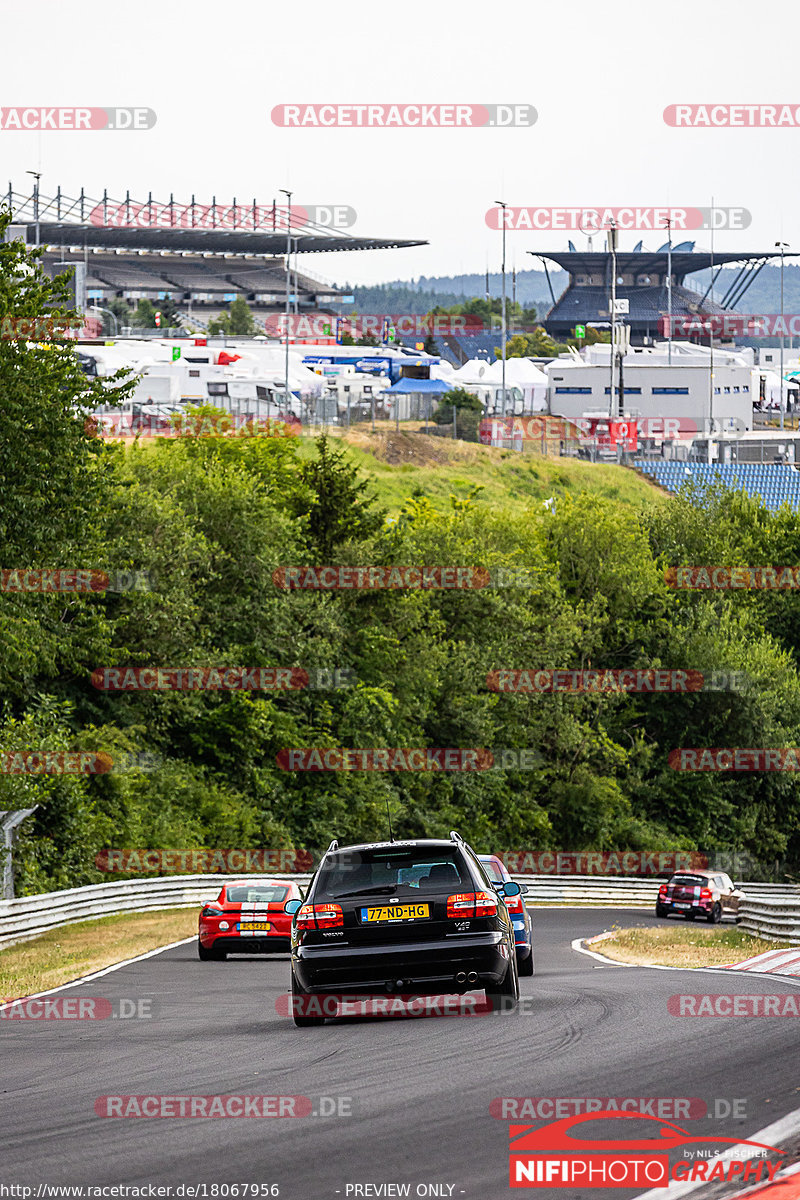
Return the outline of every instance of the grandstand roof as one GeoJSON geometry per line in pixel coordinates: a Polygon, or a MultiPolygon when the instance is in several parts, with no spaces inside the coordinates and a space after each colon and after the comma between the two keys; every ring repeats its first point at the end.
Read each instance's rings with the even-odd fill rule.
{"type": "MultiPolygon", "coordinates": [[[[672,250],[671,259],[672,272],[678,282],[688,274],[729,263],[757,260],[778,256],[774,251],[731,252],[681,251],[672,250]]],[[[556,263],[571,275],[600,273],[610,268],[612,257],[609,251],[591,252],[569,251],[558,252],[536,250],[527,252],[537,257],[547,259],[556,263]]],[[[644,274],[666,270],[668,255],[666,248],[652,252],[647,251],[635,252],[616,251],[616,264],[618,273],[644,274]]]]}
{"type": "MultiPolygon", "coordinates": [[[[260,231],[181,228],[177,229],[117,228],[70,222],[53,222],[41,221],[40,226],[40,242],[44,244],[112,249],[212,253],[223,255],[241,253],[277,256],[285,252],[287,239],[286,232],[273,233],[260,231]]],[[[374,238],[332,233],[326,234],[320,231],[307,234],[292,232],[292,250],[304,253],[402,248],[428,244],[423,240],[404,240],[393,238],[374,238]]],[[[35,238],[34,222],[25,222],[28,227],[27,242],[32,243],[35,238]]]]}

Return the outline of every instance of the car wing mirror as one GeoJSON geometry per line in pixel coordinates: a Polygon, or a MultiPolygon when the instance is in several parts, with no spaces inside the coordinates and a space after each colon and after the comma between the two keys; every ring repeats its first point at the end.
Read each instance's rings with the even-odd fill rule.
{"type": "Polygon", "coordinates": [[[291,915],[294,915],[302,905],[302,900],[295,898],[289,899],[291,900],[286,901],[283,907],[285,912],[291,915]]]}
{"type": "Polygon", "coordinates": [[[507,897],[517,896],[521,894],[522,890],[521,886],[517,883],[509,880],[502,885],[502,894],[507,897]]]}

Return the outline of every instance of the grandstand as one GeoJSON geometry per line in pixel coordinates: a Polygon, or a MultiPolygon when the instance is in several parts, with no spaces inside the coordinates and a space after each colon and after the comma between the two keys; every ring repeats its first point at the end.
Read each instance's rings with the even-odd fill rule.
{"type": "Polygon", "coordinates": [[[297,269],[299,255],[423,246],[425,241],[353,236],[345,230],[310,221],[302,208],[252,204],[208,205],[157,202],[150,195],[147,201],[115,200],[105,191],[100,199],[89,197],[82,188],[78,197],[67,196],[59,187],[54,196],[17,192],[9,182],[4,204],[11,210],[15,236],[22,236],[29,245],[44,245],[43,266],[53,276],[67,264],[84,267],[86,302],[103,307],[116,298],[135,305],[139,299],[172,299],[180,309],[195,308],[210,316],[241,295],[255,311],[278,312],[285,307],[287,285],[295,312],[314,311],[341,303],[342,290],[310,271],[297,269]],[[286,260],[287,235],[291,239],[292,263],[287,277],[286,260]]]}
{"type": "Polygon", "coordinates": [[[761,498],[768,509],[775,511],[785,502],[794,510],[800,509],[800,473],[794,467],[778,464],[739,463],[734,464],[639,459],[634,461],[634,467],[667,491],[678,493],[686,483],[692,482],[701,490],[716,483],[735,490],[743,489],[748,496],[761,498]]]}
{"type": "MultiPolygon", "coordinates": [[[[771,252],[712,253],[695,250],[693,242],[683,242],[671,249],[672,286],[671,311],[674,318],[735,312],[733,305],[738,304],[764,265],[776,255],[771,252]],[[686,277],[712,267],[716,269],[731,263],[742,264],[719,300],[712,298],[712,286],[700,289],[686,283],[686,277]]],[[[580,252],[573,248],[565,252],[529,251],[541,260],[547,272],[547,261],[554,262],[569,274],[569,284],[558,300],[552,292],[553,305],[543,321],[548,333],[559,342],[572,334],[576,324],[606,325],[610,324],[610,302],[612,255],[608,252],[580,252]]],[[[660,321],[670,310],[667,285],[668,248],[665,244],[653,253],[638,248],[631,252],[616,251],[617,299],[628,302],[628,313],[618,318],[630,327],[632,344],[647,344],[661,336],[660,321]]]]}

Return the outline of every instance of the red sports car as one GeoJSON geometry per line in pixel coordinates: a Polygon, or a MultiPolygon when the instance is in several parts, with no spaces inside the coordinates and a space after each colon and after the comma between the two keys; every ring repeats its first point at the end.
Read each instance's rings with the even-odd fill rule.
{"type": "Polygon", "coordinates": [[[229,953],[251,954],[290,951],[291,916],[284,911],[284,904],[291,899],[302,899],[303,895],[298,883],[290,880],[260,877],[256,879],[241,879],[225,882],[216,900],[204,905],[199,916],[198,941],[198,956],[201,961],[224,960],[229,953]]]}

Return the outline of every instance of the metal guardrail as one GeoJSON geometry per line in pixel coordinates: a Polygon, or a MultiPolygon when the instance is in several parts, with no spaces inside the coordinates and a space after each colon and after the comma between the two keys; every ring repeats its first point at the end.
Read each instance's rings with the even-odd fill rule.
{"type": "MultiPolygon", "coordinates": [[[[36,937],[50,930],[72,923],[125,912],[143,912],[168,908],[193,908],[217,897],[223,883],[235,880],[236,876],[210,875],[186,875],[110,882],[14,899],[0,902],[0,949],[36,937]]],[[[282,875],[276,872],[271,878],[292,879],[301,884],[307,884],[312,876],[308,874],[282,875]]]]}
{"type": "MultiPolygon", "coordinates": [[[[143,912],[169,908],[195,908],[217,896],[223,883],[238,879],[242,876],[198,874],[118,881],[0,901],[0,948],[22,942],[68,924],[126,912],[143,912]]],[[[620,877],[529,875],[512,875],[514,880],[527,885],[526,902],[536,904],[654,908],[658,889],[663,880],[620,877]]],[[[766,931],[761,936],[800,941],[800,885],[742,883],[747,899],[740,905],[741,927],[756,932],[766,931]]],[[[275,874],[270,877],[294,880],[303,888],[310,882],[311,874],[275,874]]]]}
{"type": "Polygon", "coordinates": [[[739,917],[739,928],[768,940],[800,943],[800,898],[795,894],[782,897],[765,895],[757,898],[748,898],[740,904],[739,917]]]}

